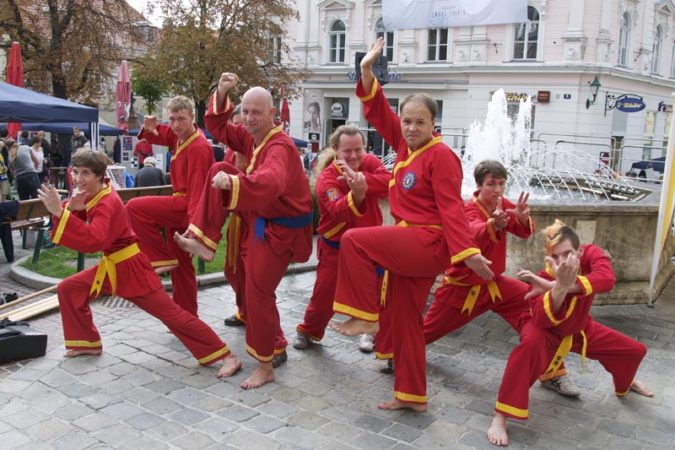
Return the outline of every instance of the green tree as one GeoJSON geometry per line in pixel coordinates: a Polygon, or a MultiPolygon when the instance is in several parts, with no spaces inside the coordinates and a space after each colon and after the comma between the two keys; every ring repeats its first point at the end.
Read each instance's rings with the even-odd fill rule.
{"type": "Polygon", "coordinates": [[[56,97],[74,99],[90,103],[101,97],[112,78],[112,74],[119,63],[125,56],[125,50],[136,47],[140,41],[135,27],[144,18],[123,0],[0,0],[0,35],[7,34],[9,39],[21,43],[26,84],[36,90],[51,93],[56,97]]]}
{"type": "Polygon", "coordinates": [[[298,85],[305,73],[289,58],[289,47],[284,43],[288,21],[298,18],[292,0],[194,0],[188,4],[180,0],[160,0],[155,4],[164,17],[164,22],[155,46],[149,49],[153,63],[147,67],[154,73],[160,74],[170,92],[185,95],[193,99],[196,103],[198,124],[202,125],[209,97],[216,85],[221,73],[225,71],[238,73],[241,80],[239,94],[249,87],[257,85],[263,86],[278,94],[283,91],[286,97],[294,97],[298,92],[298,85]]]}
{"type": "Polygon", "coordinates": [[[167,92],[166,84],[161,77],[154,74],[148,68],[153,66],[151,59],[149,65],[143,60],[134,66],[132,74],[132,84],[133,92],[144,99],[146,103],[146,110],[148,115],[152,115],[155,113],[157,104],[167,92]]]}

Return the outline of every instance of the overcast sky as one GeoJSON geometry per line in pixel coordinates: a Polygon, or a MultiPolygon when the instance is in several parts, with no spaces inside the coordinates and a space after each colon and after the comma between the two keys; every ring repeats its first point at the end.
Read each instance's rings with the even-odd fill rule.
{"type": "Polygon", "coordinates": [[[128,0],[126,1],[138,11],[142,13],[150,22],[157,26],[161,26],[161,19],[157,15],[157,11],[155,12],[155,16],[149,16],[146,11],[146,7],[148,3],[148,0],[128,0]]]}

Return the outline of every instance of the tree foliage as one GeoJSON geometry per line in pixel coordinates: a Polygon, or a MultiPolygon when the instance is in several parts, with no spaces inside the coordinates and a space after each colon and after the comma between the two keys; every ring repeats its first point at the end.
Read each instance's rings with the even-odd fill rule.
{"type": "Polygon", "coordinates": [[[225,71],[237,73],[241,78],[239,95],[249,87],[259,85],[272,90],[278,97],[282,91],[287,98],[297,95],[299,82],[304,75],[303,71],[289,59],[289,47],[284,43],[288,21],[298,17],[292,0],[160,0],[154,4],[164,16],[164,23],[155,47],[150,49],[152,65],[147,68],[164,80],[171,93],[185,95],[193,99],[197,106],[198,120],[201,124],[208,99],[216,85],[221,73],[225,71]]]}
{"type": "Polygon", "coordinates": [[[150,58],[144,58],[136,64],[132,74],[132,84],[133,92],[144,99],[146,103],[146,109],[148,114],[153,115],[156,110],[156,105],[168,91],[165,83],[162,77],[156,75],[151,69],[155,62],[150,58]]]}
{"type": "Polygon", "coordinates": [[[0,0],[0,34],[8,34],[10,41],[17,41],[21,44],[26,85],[36,90],[52,94],[57,97],[77,100],[91,103],[103,95],[115,69],[123,58],[128,56],[129,49],[137,45],[136,25],[143,18],[123,0],[0,0]]]}

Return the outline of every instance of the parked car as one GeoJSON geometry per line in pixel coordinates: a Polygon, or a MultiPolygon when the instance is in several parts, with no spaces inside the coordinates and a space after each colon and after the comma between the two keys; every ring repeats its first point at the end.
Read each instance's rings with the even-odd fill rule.
{"type": "Polygon", "coordinates": [[[630,177],[660,181],[663,177],[665,168],[665,157],[661,157],[650,160],[637,161],[632,164],[630,169],[626,175],[630,177]]]}

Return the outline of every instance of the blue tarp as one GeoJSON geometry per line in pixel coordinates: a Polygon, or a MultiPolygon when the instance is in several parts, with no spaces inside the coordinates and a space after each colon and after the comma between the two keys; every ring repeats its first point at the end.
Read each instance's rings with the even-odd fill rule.
{"type": "Polygon", "coordinates": [[[98,109],[82,105],[62,99],[39,93],[26,89],[14,86],[4,82],[0,82],[0,121],[5,122],[9,121],[47,123],[57,123],[66,120],[77,122],[98,122],[98,109]]]}
{"type": "MultiPolygon", "coordinates": [[[[29,131],[42,131],[60,134],[72,134],[73,130],[73,127],[78,127],[87,135],[89,135],[89,123],[83,122],[82,123],[76,122],[70,123],[22,123],[22,129],[29,131]]],[[[99,122],[99,135],[104,136],[116,136],[124,134],[123,130],[108,125],[100,124],[99,122]]]]}

